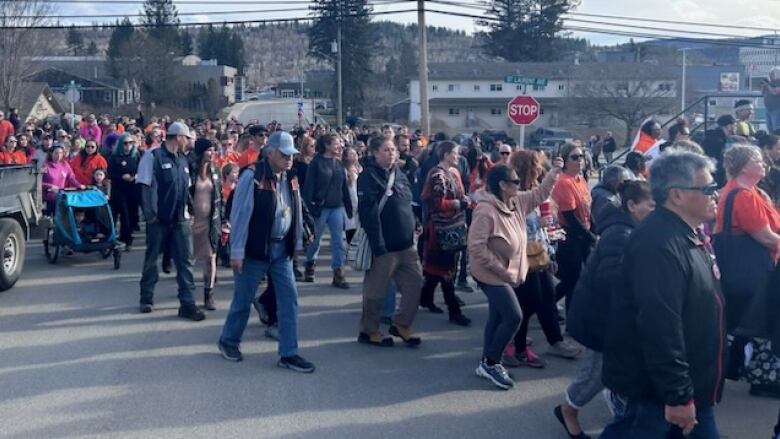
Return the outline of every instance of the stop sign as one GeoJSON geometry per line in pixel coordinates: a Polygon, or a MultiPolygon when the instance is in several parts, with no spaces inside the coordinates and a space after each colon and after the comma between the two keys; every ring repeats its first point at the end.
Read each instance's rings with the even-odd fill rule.
{"type": "Polygon", "coordinates": [[[507,114],[514,124],[519,125],[529,125],[535,122],[538,118],[540,114],[540,104],[535,98],[528,96],[517,96],[511,100],[508,104],[507,114]]]}

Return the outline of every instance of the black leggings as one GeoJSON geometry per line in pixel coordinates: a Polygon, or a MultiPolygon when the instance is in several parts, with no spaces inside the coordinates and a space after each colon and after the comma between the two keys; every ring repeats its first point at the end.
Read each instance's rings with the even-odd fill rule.
{"type": "Polygon", "coordinates": [[[434,305],[434,292],[438,284],[441,283],[444,299],[447,306],[450,317],[456,316],[461,314],[461,310],[454,292],[454,279],[448,279],[428,273],[424,273],[424,283],[421,291],[420,302],[421,306],[428,307],[434,305]]]}
{"type": "Polygon", "coordinates": [[[571,296],[579,279],[582,268],[591,250],[591,245],[590,241],[581,237],[577,237],[574,232],[566,229],[567,235],[567,239],[560,242],[557,254],[557,261],[559,266],[559,270],[557,276],[561,281],[556,288],[556,301],[566,297],[566,306],[567,314],[571,303],[571,296]]]}
{"type": "Polygon", "coordinates": [[[514,345],[518,353],[526,350],[526,340],[528,332],[529,321],[532,316],[536,314],[548,343],[553,345],[563,340],[560,327],[557,321],[557,311],[552,276],[549,271],[529,272],[525,282],[514,290],[522,311],[523,319],[514,338],[514,345]]]}

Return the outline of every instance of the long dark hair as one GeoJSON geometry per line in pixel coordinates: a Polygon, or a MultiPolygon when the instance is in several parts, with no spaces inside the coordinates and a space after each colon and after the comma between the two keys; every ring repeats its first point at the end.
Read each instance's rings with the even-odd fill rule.
{"type": "Polygon", "coordinates": [[[99,147],[96,141],[94,140],[87,140],[84,147],[79,152],[80,157],[81,155],[81,161],[80,166],[81,168],[85,168],[87,164],[87,159],[89,156],[86,145],[90,143],[91,142],[95,144],[95,153],[92,155],[99,155],[99,150],[98,152],[99,147]]]}
{"type": "Polygon", "coordinates": [[[502,164],[493,167],[487,174],[487,190],[499,200],[503,201],[501,192],[500,183],[509,179],[513,170],[507,166],[502,164]]]}

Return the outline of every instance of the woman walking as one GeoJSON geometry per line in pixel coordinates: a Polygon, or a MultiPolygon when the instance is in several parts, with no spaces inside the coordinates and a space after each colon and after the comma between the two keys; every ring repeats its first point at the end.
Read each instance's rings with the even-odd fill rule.
{"type": "Polygon", "coordinates": [[[462,314],[460,305],[455,294],[455,274],[457,259],[462,248],[450,248],[441,240],[440,231],[447,229],[451,230],[456,234],[460,234],[465,245],[466,225],[465,211],[470,202],[465,194],[459,173],[456,169],[459,157],[457,145],[450,141],[443,141],[437,147],[439,162],[429,173],[422,191],[422,200],[426,208],[427,216],[424,227],[425,241],[423,253],[423,268],[424,282],[421,292],[420,305],[437,314],[444,312],[434,304],[434,291],[440,283],[448,310],[450,322],[462,326],[470,326],[471,320],[462,314]]]}
{"type": "Polygon", "coordinates": [[[571,438],[582,439],[589,439],[588,435],[584,433],[578,419],[578,412],[605,388],[602,383],[602,353],[607,322],[603,310],[610,308],[611,294],[621,294],[622,260],[622,253],[632,231],[655,207],[648,183],[637,181],[625,181],[619,189],[621,208],[616,208],[610,204],[605,207],[601,229],[602,233],[598,244],[588,261],[576,291],[569,315],[570,319],[568,326],[571,336],[588,348],[583,362],[575,379],[566,390],[564,403],[555,408],[554,414],[571,438]]]}
{"type": "Polygon", "coordinates": [[[222,197],[221,176],[218,168],[213,165],[216,149],[216,145],[210,140],[201,137],[195,143],[194,153],[195,169],[194,181],[190,188],[190,195],[192,199],[194,221],[192,228],[194,257],[203,264],[204,294],[204,308],[208,310],[216,310],[213,290],[216,279],[216,255],[221,236],[222,216],[222,197]]]}
{"type": "Polygon", "coordinates": [[[138,164],[138,157],[136,147],[136,142],[133,136],[125,133],[119,140],[117,146],[109,157],[108,170],[109,178],[112,182],[111,189],[111,205],[121,224],[119,238],[121,242],[125,244],[125,250],[129,251],[133,243],[133,232],[137,225],[137,212],[139,207],[140,195],[135,180],[138,164]]]}
{"type": "Polygon", "coordinates": [[[104,169],[108,169],[108,164],[106,160],[98,151],[97,143],[93,140],[88,140],[85,145],[85,148],[79,152],[70,164],[77,179],[80,183],[86,185],[90,183],[94,171],[99,168],[104,169]]]}
{"type": "Polygon", "coordinates": [[[333,270],[333,278],[332,285],[338,288],[348,289],[349,285],[346,281],[344,274],[343,267],[345,256],[344,240],[345,218],[352,218],[352,204],[348,189],[347,176],[344,166],[341,161],[344,147],[340,137],[328,133],[318,138],[316,146],[317,154],[312,160],[308,167],[303,192],[303,197],[311,214],[315,220],[316,228],[314,240],[307,248],[304,282],[314,282],[315,264],[320,248],[321,239],[326,227],[330,230],[332,252],[331,261],[331,266],[333,270]]]}
{"type": "Polygon", "coordinates": [[[344,154],[344,158],[343,162],[347,173],[347,183],[353,210],[352,217],[346,219],[345,224],[347,243],[351,243],[359,225],[358,216],[357,217],[358,207],[357,180],[363,168],[359,162],[357,151],[352,147],[346,147],[344,154]]]}
{"type": "Polygon", "coordinates": [[[477,375],[487,379],[501,389],[510,389],[515,383],[501,364],[502,352],[515,334],[521,322],[522,314],[514,289],[525,281],[529,266],[527,255],[527,238],[525,217],[549,197],[561,172],[562,160],[555,159],[551,170],[539,186],[530,191],[519,192],[520,180],[516,172],[506,165],[498,165],[488,172],[487,187],[474,195],[477,204],[468,238],[468,248],[471,264],[471,273],[488,299],[489,315],[484,334],[484,344],[482,358],[476,370],[477,375]]]}
{"type": "MultiPolygon", "coordinates": [[[[539,261],[528,273],[525,282],[514,289],[523,317],[520,327],[514,337],[513,342],[508,345],[504,352],[502,363],[507,367],[519,367],[544,368],[547,364],[527,345],[527,337],[530,318],[536,314],[549,345],[549,353],[563,358],[572,359],[581,354],[581,349],[564,340],[557,318],[556,299],[552,276],[556,267],[554,261],[542,266],[539,261]]],[[[524,150],[513,154],[510,160],[511,166],[520,179],[520,191],[529,191],[539,186],[539,181],[544,172],[542,153],[531,150],[524,150]]],[[[546,254],[551,261],[554,256],[554,249],[546,232],[547,225],[538,207],[527,214],[525,221],[528,240],[527,248],[534,248],[534,254],[542,255],[546,254]]]]}

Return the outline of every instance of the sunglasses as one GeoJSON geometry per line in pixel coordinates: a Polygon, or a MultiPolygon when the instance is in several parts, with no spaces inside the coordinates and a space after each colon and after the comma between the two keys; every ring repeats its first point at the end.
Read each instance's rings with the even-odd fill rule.
{"type": "Polygon", "coordinates": [[[506,156],[510,155],[512,153],[508,152],[502,152],[499,154],[506,156]]]}
{"type": "Polygon", "coordinates": [[[698,191],[702,192],[704,195],[709,196],[717,195],[718,191],[718,184],[710,184],[712,185],[700,186],[674,186],[671,188],[683,190],[698,191]]]}
{"type": "Polygon", "coordinates": [[[569,156],[569,159],[576,161],[578,161],[584,158],[584,155],[580,154],[574,154],[569,156]]]}

